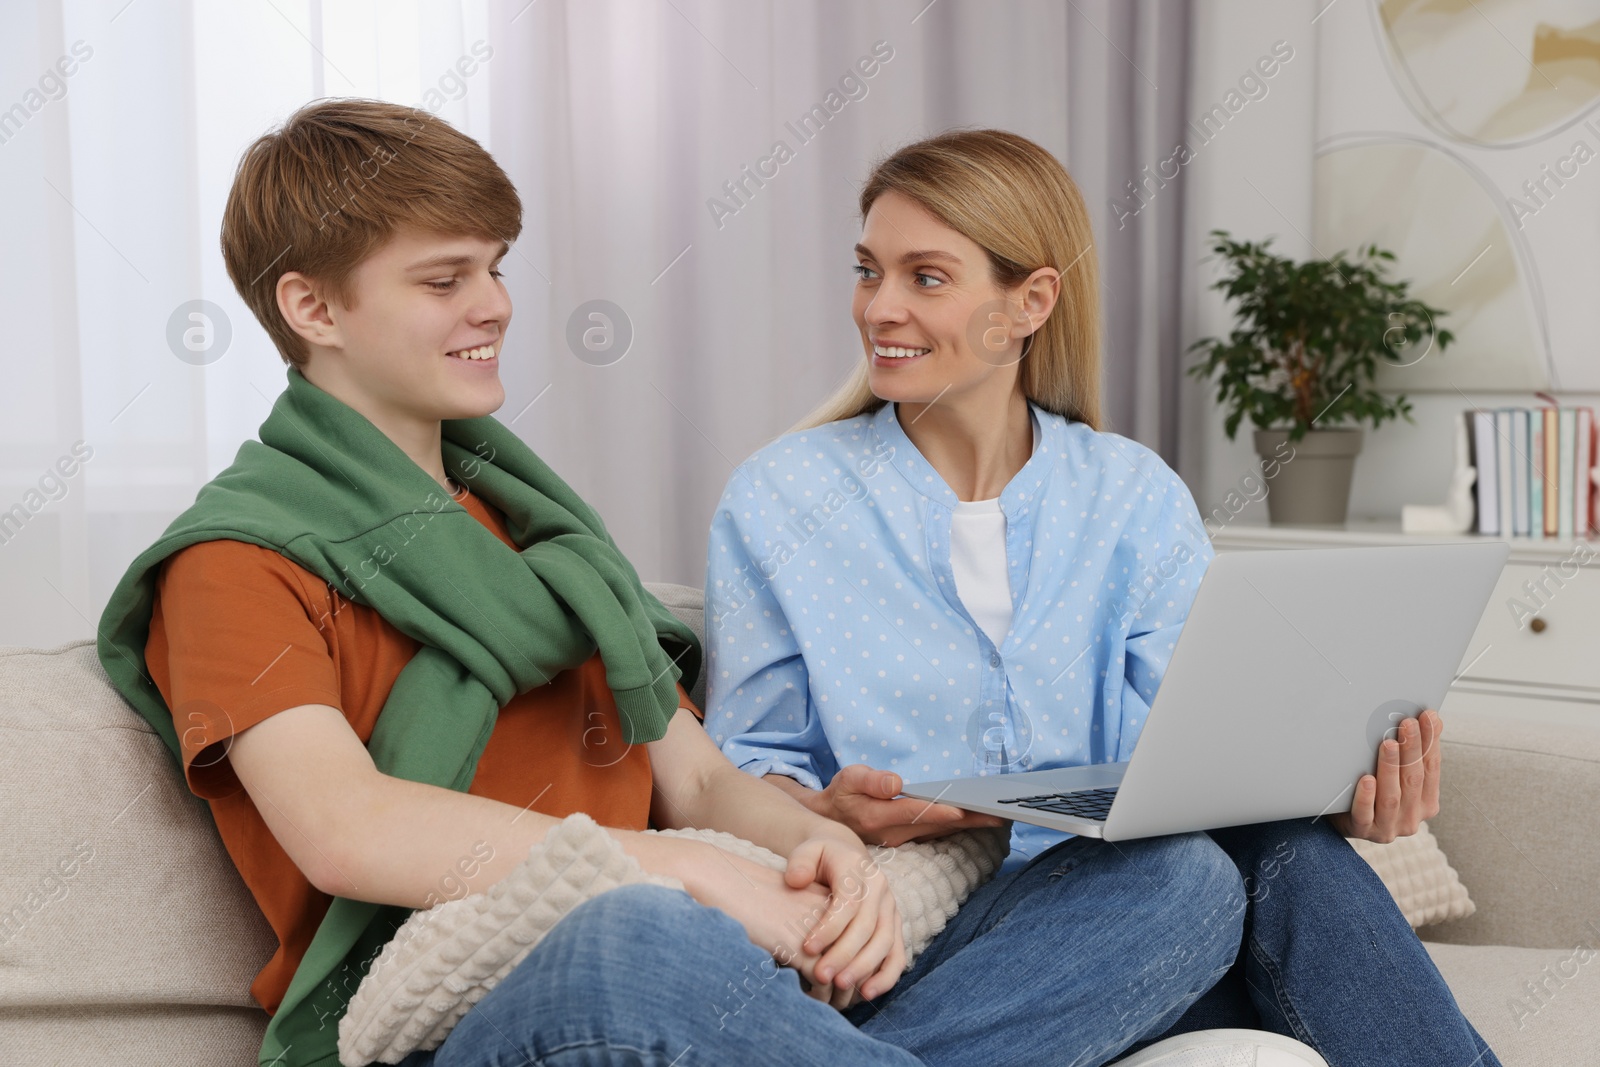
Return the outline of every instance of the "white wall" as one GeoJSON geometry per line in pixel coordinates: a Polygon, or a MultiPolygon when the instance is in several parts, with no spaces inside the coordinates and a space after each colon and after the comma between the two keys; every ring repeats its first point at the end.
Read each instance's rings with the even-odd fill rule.
{"type": "MultiPolygon", "coordinates": [[[[1196,0],[1194,25],[1196,48],[1190,83],[1190,112],[1197,117],[1219,105],[1281,40],[1293,53],[1265,83],[1267,93],[1248,101],[1204,145],[1197,144],[1188,171],[1185,266],[1191,272],[1183,312],[1186,340],[1226,335],[1233,323],[1224,295],[1208,288],[1220,274],[1215,263],[1202,263],[1211,229],[1225,229],[1237,240],[1273,239],[1273,249],[1298,260],[1315,254],[1310,244],[1316,79],[1315,9],[1310,2],[1285,3],[1280,0],[1196,0]]],[[[1178,472],[1185,480],[1204,514],[1257,467],[1247,421],[1231,443],[1223,432],[1223,413],[1214,400],[1214,386],[1186,377],[1183,392],[1183,433],[1178,472]]],[[[1250,506],[1238,516],[1240,522],[1266,522],[1264,502],[1250,506]]]]}

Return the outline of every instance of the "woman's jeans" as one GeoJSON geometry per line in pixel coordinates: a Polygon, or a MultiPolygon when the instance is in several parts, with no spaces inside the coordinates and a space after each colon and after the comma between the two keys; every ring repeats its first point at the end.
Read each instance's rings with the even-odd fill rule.
{"type": "Polygon", "coordinates": [[[1188,1010],[1177,1024],[1154,1038],[1198,1030],[1235,1027],[1263,1029],[1300,1040],[1316,1049],[1334,1067],[1382,1067],[1426,1064],[1435,1067],[1500,1067],[1500,1062],[1461,1012],[1446,984],[1377,875],[1324,820],[1291,820],[1208,831],[1237,866],[1250,901],[1240,953],[1229,973],[1188,1010]]]}
{"type": "Polygon", "coordinates": [[[800,1067],[1045,1064],[1095,1067],[1165,1034],[1223,1026],[1258,1027],[1292,1035],[1318,1048],[1334,1067],[1380,1064],[1499,1065],[1460,1013],[1440,976],[1375,875],[1327,824],[1297,821],[1116,843],[1074,837],[979,889],[889,992],[842,1014],[802,994],[796,972],[777,967],[733,919],[677,891],[638,885],[613,890],[574,909],[519,966],[464,1017],[439,1049],[406,1057],[404,1067],[641,1064],[664,1067],[778,1064],[800,1067]]]}

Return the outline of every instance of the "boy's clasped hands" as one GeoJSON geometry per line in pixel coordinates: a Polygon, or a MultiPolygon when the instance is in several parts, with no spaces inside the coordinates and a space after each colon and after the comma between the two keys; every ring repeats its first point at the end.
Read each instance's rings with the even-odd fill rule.
{"type": "Polygon", "coordinates": [[[812,791],[783,778],[784,789],[812,811],[833,821],[837,829],[810,837],[792,851],[784,873],[727,854],[721,870],[727,882],[722,909],[740,922],[753,942],[771,948],[778,964],[795,968],[809,985],[808,994],[842,1010],[864,999],[874,999],[892,987],[906,968],[906,953],[899,909],[879,862],[901,844],[944,836],[966,828],[1005,826],[1006,820],[899,795],[903,783],[897,774],[858,764],[842,768],[823,791],[812,791]]]}
{"type": "Polygon", "coordinates": [[[906,968],[902,918],[886,877],[879,864],[880,854],[841,825],[835,834],[825,831],[804,841],[790,853],[786,870],[778,871],[716,848],[717,856],[707,859],[701,873],[707,897],[743,926],[751,942],[771,950],[778,965],[795,968],[807,986],[808,995],[842,1010],[864,999],[872,999],[891,988],[906,968]]]}

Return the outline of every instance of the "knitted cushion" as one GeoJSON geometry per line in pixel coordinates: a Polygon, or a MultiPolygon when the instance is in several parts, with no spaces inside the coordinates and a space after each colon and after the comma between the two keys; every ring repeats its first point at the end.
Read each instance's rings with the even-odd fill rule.
{"type": "MultiPolygon", "coordinates": [[[[414,1050],[437,1048],[460,1019],[523,960],[558,920],[581,903],[617,886],[641,882],[682,889],[680,881],[647,873],[608,832],[580,812],[558,823],[515,870],[485,891],[414,913],[377,957],[339,1024],[339,1060],[347,1067],[359,1067],[372,1062],[397,1063],[414,1050]]],[[[962,902],[998,868],[1009,848],[1006,830],[971,831],[875,852],[874,860],[887,876],[900,912],[909,963],[946,924],[962,902]]],[[[729,834],[706,830],[669,830],[662,834],[705,841],[743,858],[782,871],[787,861],[768,850],[729,834]]]]}
{"type": "Polygon", "coordinates": [[[1384,844],[1350,838],[1351,847],[1372,866],[1394,898],[1402,913],[1413,928],[1470,916],[1476,909],[1454,868],[1450,866],[1436,839],[1423,821],[1416,834],[1384,844]]]}

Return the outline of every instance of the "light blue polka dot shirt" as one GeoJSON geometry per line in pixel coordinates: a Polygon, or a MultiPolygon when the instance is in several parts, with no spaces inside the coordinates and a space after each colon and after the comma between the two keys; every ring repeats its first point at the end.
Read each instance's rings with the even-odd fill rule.
{"type": "MultiPolygon", "coordinates": [[[[1187,487],[1156,454],[1139,443],[1035,407],[1036,451],[1000,494],[1014,620],[1002,644],[994,644],[957,597],[949,547],[955,494],[905,435],[890,403],[878,411],[780,438],[751,456],[731,477],[711,525],[706,583],[708,676],[705,725],[733,763],[751,774],[779,773],[820,790],[842,766],[861,762],[917,781],[1126,760],[1131,753],[1213,550],[1187,487]]],[[[1015,822],[1009,868],[1071,835],[1015,822]]]]}

